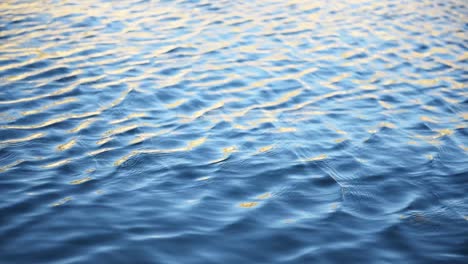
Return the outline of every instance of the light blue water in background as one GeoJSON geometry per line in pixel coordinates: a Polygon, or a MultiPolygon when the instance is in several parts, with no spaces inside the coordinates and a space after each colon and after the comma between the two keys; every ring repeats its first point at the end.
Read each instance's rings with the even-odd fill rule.
{"type": "Polygon", "coordinates": [[[468,91],[467,87],[468,45],[468,3],[462,0],[382,1],[272,1],[105,1],[101,0],[41,1],[3,0],[0,4],[0,263],[466,263],[468,252],[468,91]]]}

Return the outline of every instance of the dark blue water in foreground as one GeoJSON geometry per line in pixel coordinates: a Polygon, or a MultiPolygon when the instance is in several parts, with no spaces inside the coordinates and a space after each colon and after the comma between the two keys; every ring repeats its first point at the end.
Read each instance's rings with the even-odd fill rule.
{"type": "Polygon", "coordinates": [[[407,263],[467,263],[468,245],[468,4],[465,0],[379,1],[228,1],[106,1],[102,0],[32,1],[3,0],[0,4],[0,263],[407,263]]]}

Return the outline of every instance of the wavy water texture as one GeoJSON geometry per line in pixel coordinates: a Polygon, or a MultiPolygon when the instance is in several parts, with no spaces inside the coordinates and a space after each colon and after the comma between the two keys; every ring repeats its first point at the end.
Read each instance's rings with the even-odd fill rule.
{"type": "Polygon", "coordinates": [[[43,1],[3,0],[0,9],[0,263],[467,263],[468,225],[468,70],[468,3],[462,0],[380,1],[361,0],[343,1],[290,0],[237,1],[177,0],[133,0],[117,1],[97,0],[43,1]]]}

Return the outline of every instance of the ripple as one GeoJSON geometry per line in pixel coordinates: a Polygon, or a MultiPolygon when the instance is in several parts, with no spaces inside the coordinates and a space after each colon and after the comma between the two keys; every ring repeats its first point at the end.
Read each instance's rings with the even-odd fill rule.
{"type": "Polygon", "coordinates": [[[39,132],[26,137],[20,138],[11,139],[2,141],[0,141],[0,145],[7,144],[14,144],[18,143],[27,142],[36,139],[44,137],[46,134],[42,132],[39,132]]]}
{"type": "Polygon", "coordinates": [[[28,2],[13,0],[0,2],[0,108],[0,213],[3,217],[0,236],[12,238],[1,242],[0,259],[13,259],[20,263],[81,262],[242,263],[376,263],[462,263],[465,256],[467,154],[466,68],[468,60],[466,41],[466,5],[462,0],[439,1],[339,1],[329,4],[312,1],[206,1],[150,1],[132,0],[112,3],[102,0],[28,2]]]}

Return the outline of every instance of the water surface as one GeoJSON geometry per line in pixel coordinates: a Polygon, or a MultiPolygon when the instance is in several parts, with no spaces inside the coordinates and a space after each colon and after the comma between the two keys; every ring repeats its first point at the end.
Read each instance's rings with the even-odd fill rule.
{"type": "Polygon", "coordinates": [[[380,1],[322,1],[302,0],[222,1],[190,0],[162,1],[49,0],[35,1],[3,0],[0,4],[0,263],[467,263],[468,239],[468,88],[468,17],[468,3],[462,0],[380,1]]]}

